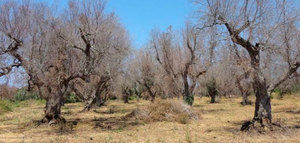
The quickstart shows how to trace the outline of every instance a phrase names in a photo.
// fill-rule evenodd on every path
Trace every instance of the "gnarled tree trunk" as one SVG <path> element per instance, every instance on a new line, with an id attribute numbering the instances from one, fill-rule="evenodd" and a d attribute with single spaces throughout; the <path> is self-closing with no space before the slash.
<path id="1" fill-rule="evenodd" d="M 269 97 L 267 86 L 265 81 L 261 81 L 257 80 L 259 81 L 254 81 L 254 84 L 257 84 L 255 88 L 255 94 L 256 98 L 255 105 L 255 109 L 254 120 L 257 121 L 259 121 L 263 126 L 265 123 L 266 120 L 268 124 L 269 123 L 272 121 L 271 109 L 271 105 L 270 96 Z"/>
<path id="2" fill-rule="evenodd" d="M 51 89 L 48 96 L 47 96 L 45 112 L 45 116 L 43 120 L 43 122 L 46 122 L 50 124 L 55 124 L 59 122 L 65 122 L 64 118 L 61 117 L 61 106 L 63 106 L 64 102 L 64 97 L 59 91 L 59 89 L 53 88 L 55 89 Z"/>
<path id="3" fill-rule="evenodd" d="M 148 84 L 144 84 L 147 90 L 149 95 L 150 95 L 151 99 L 150 98 L 151 102 L 154 102 L 156 96 L 156 92 L 154 92 L 152 91 L 150 86 Z"/>
<path id="4" fill-rule="evenodd" d="M 271 102 L 270 97 L 268 91 L 268 87 L 265 79 L 260 68 L 260 54 L 259 50 L 255 51 L 249 52 L 251 59 L 251 65 L 253 69 L 253 88 L 256 96 L 255 107 L 254 117 L 252 121 L 244 123 L 242 126 L 241 130 L 247 130 L 253 125 L 257 122 L 263 127 L 267 125 L 271 125 L 272 120 L 271 109 Z M 259 45 L 257 43 L 252 49 L 259 49 Z"/>
<path id="5" fill-rule="evenodd" d="M 191 105 L 193 105 L 194 99 L 193 95 L 191 94 L 189 90 L 189 86 L 187 74 L 187 69 L 182 76 L 184 85 L 183 96 L 184 101 L 188 104 Z"/>
<path id="6" fill-rule="evenodd" d="M 255 105 L 255 111 L 253 120 L 256 121 L 258 121 L 263 127 L 265 124 L 266 123 L 271 123 L 272 119 L 271 112 L 271 104 L 270 97 L 268 91 L 268 87 L 266 81 L 266 80 L 263 76 L 259 66 L 260 66 L 260 54 L 259 50 L 258 51 L 250 52 L 249 52 L 251 59 L 251 65 L 253 69 L 253 81 L 254 79 L 253 86 L 256 98 Z M 259 46 L 257 43 L 253 49 L 259 49 Z"/>
<path id="7" fill-rule="evenodd" d="M 252 104 L 251 100 L 248 99 L 250 98 L 248 98 L 250 94 L 249 92 L 245 92 L 247 93 L 242 93 L 242 99 L 241 104 L 244 105 L 251 105 Z"/>

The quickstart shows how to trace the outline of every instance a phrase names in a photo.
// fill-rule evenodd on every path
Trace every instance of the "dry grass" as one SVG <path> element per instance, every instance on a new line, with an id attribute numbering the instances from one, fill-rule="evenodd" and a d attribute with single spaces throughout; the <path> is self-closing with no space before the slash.
<path id="1" fill-rule="evenodd" d="M 154 122 L 163 121 L 176 122 L 184 124 L 190 123 L 191 120 L 198 120 L 200 116 L 200 114 L 194 111 L 192 107 L 186 104 L 181 100 L 163 100 L 159 99 L 155 101 L 155 102 L 141 108 L 136 108 L 138 109 L 133 110 L 133 112 L 129 114 L 127 119 L 132 119 L 145 122 L 147 123 Z"/>
<path id="2" fill-rule="evenodd" d="M 80 113 L 83 107 L 81 103 L 73 104 L 68 104 L 64 107 L 62 112 L 64 117 L 70 122 L 64 126 L 55 126 L 41 125 L 37 127 L 33 121 L 41 119 L 43 115 L 43 109 L 44 105 L 35 103 L 27 106 L 15 108 L 13 112 L 8 112 L 0 115 L 0 142 L 79 142 L 122 142 L 126 143 L 139 142 L 185 142 L 189 143 L 194 142 L 300 142 L 300 131 L 299 127 L 300 121 L 300 94 L 286 97 L 282 100 L 276 99 L 272 99 L 272 107 L 274 121 L 279 121 L 286 124 L 291 129 L 286 132 L 281 133 L 259 134 L 252 134 L 241 132 L 239 130 L 243 121 L 251 119 L 254 110 L 254 106 L 247 106 L 243 107 L 239 103 L 241 99 L 222 99 L 220 103 L 214 104 L 210 104 L 208 98 L 196 98 L 193 109 L 197 112 L 201 112 L 201 118 L 198 120 L 193 120 L 187 124 L 182 124 L 177 122 L 161 121 L 159 122 L 141 123 L 134 120 L 124 120 L 124 117 L 137 108 L 141 109 L 148 105 L 149 101 L 133 102 L 129 104 L 123 104 L 122 101 L 110 101 L 107 106 L 96 109 L 90 112 Z M 76 121 L 77 125 L 72 124 Z"/>

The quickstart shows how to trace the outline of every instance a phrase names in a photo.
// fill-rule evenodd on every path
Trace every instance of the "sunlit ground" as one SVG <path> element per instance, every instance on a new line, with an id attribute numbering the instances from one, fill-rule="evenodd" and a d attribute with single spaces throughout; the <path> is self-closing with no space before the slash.
<path id="1" fill-rule="evenodd" d="M 78 142 L 115 142 L 119 143 L 146 142 L 163 142 L 167 143 L 176 142 L 264 142 L 300 142 L 300 94 L 295 95 L 288 95 L 282 100 L 276 98 L 272 99 L 272 111 L 274 120 L 283 123 L 290 128 L 287 132 L 279 133 L 257 134 L 240 132 L 239 130 L 243 121 L 253 118 L 254 106 L 240 106 L 240 98 L 222 99 L 220 103 L 210 104 L 208 98 L 196 98 L 193 108 L 202 114 L 201 119 L 187 124 L 182 124 L 175 122 L 166 122 L 142 123 L 134 121 L 123 121 L 122 117 L 126 115 L 139 106 L 144 106 L 150 102 L 142 100 L 139 102 L 130 100 L 130 104 L 124 104 L 120 101 L 109 101 L 107 106 L 99 108 L 89 112 L 83 113 L 79 113 L 83 108 L 83 103 L 68 104 L 63 107 L 62 114 L 69 122 L 64 126 L 51 126 L 43 124 L 39 126 L 33 121 L 42 119 L 44 106 L 42 102 L 32 101 L 28 101 L 20 103 L 19 107 L 15 107 L 11 112 L 2 113 L 0 116 L 0 142 Z M 78 122 L 77 125 L 73 125 L 74 122 Z"/>

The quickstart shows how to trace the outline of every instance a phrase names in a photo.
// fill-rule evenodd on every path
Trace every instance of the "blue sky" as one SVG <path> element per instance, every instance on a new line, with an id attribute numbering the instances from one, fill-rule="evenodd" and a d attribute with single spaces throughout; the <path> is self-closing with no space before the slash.
<path id="1" fill-rule="evenodd" d="M 164 29 L 171 25 L 172 25 L 175 30 L 182 27 L 187 19 L 191 18 L 192 14 L 194 10 L 192 0 L 107 0 L 107 4 L 106 11 L 109 12 L 114 11 L 119 17 L 121 22 L 126 28 L 129 31 L 132 41 L 134 47 L 138 48 L 144 45 L 148 41 L 149 33 L 153 28 L 157 28 Z M 37 0 L 40 1 L 51 3 L 56 2 L 60 9 L 62 9 L 67 6 L 68 0 Z"/>
<path id="2" fill-rule="evenodd" d="M 107 6 L 107 11 L 115 11 L 118 16 L 119 16 L 121 21 L 125 26 L 128 30 L 131 36 L 133 44 L 137 49 L 148 41 L 149 33 L 153 28 L 157 28 L 164 29 L 171 25 L 176 29 L 182 27 L 187 19 L 190 18 L 193 12 L 193 3 L 189 0 L 109 0 Z"/>

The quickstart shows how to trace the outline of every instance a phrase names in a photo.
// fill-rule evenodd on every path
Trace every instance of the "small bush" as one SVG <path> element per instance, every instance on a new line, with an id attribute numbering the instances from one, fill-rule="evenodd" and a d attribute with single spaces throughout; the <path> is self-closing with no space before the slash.
<path id="1" fill-rule="evenodd" d="M 9 100 L 0 100 L 0 114 L 8 112 L 12 112 L 14 108 L 19 107 L 19 102 L 13 102 Z"/>
<path id="2" fill-rule="evenodd" d="M 0 113 L 11 111 L 12 111 L 13 107 L 12 108 L 12 103 L 10 101 L 6 100 L 0 100 Z"/>
<path id="3" fill-rule="evenodd" d="M 39 100 L 41 99 L 39 95 L 36 93 L 27 91 L 24 89 L 20 89 L 16 94 L 13 99 L 14 102 L 19 101 L 23 101 L 32 99 L 33 100 Z"/>
<path id="4" fill-rule="evenodd" d="M 207 94 L 208 94 L 207 96 L 211 97 L 211 103 L 216 103 L 216 99 L 218 95 L 217 84 L 214 78 L 213 79 L 207 82 L 206 85 Z"/>
<path id="5" fill-rule="evenodd" d="M 194 95 L 190 96 L 185 97 L 185 101 L 188 105 L 192 106 L 194 102 Z"/>
<path id="6" fill-rule="evenodd" d="M 129 100 L 132 100 L 130 101 L 135 100 L 137 99 L 137 96 L 129 96 Z"/>
<path id="7" fill-rule="evenodd" d="M 149 104 L 149 105 L 142 108 L 138 108 L 128 115 L 127 117 L 146 122 L 167 121 L 175 121 L 180 123 L 185 124 L 189 123 L 190 120 L 198 120 L 199 118 L 199 114 L 194 111 L 193 111 L 192 107 L 188 105 L 182 101 L 174 100 L 157 100 L 153 103 Z"/>
<path id="8" fill-rule="evenodd" d="M 81 101 L 74 93 L 70 93 L 69 97 L 68 95 L 65 101 L 65 103 L 74 103 L 81 102 Z"/>

